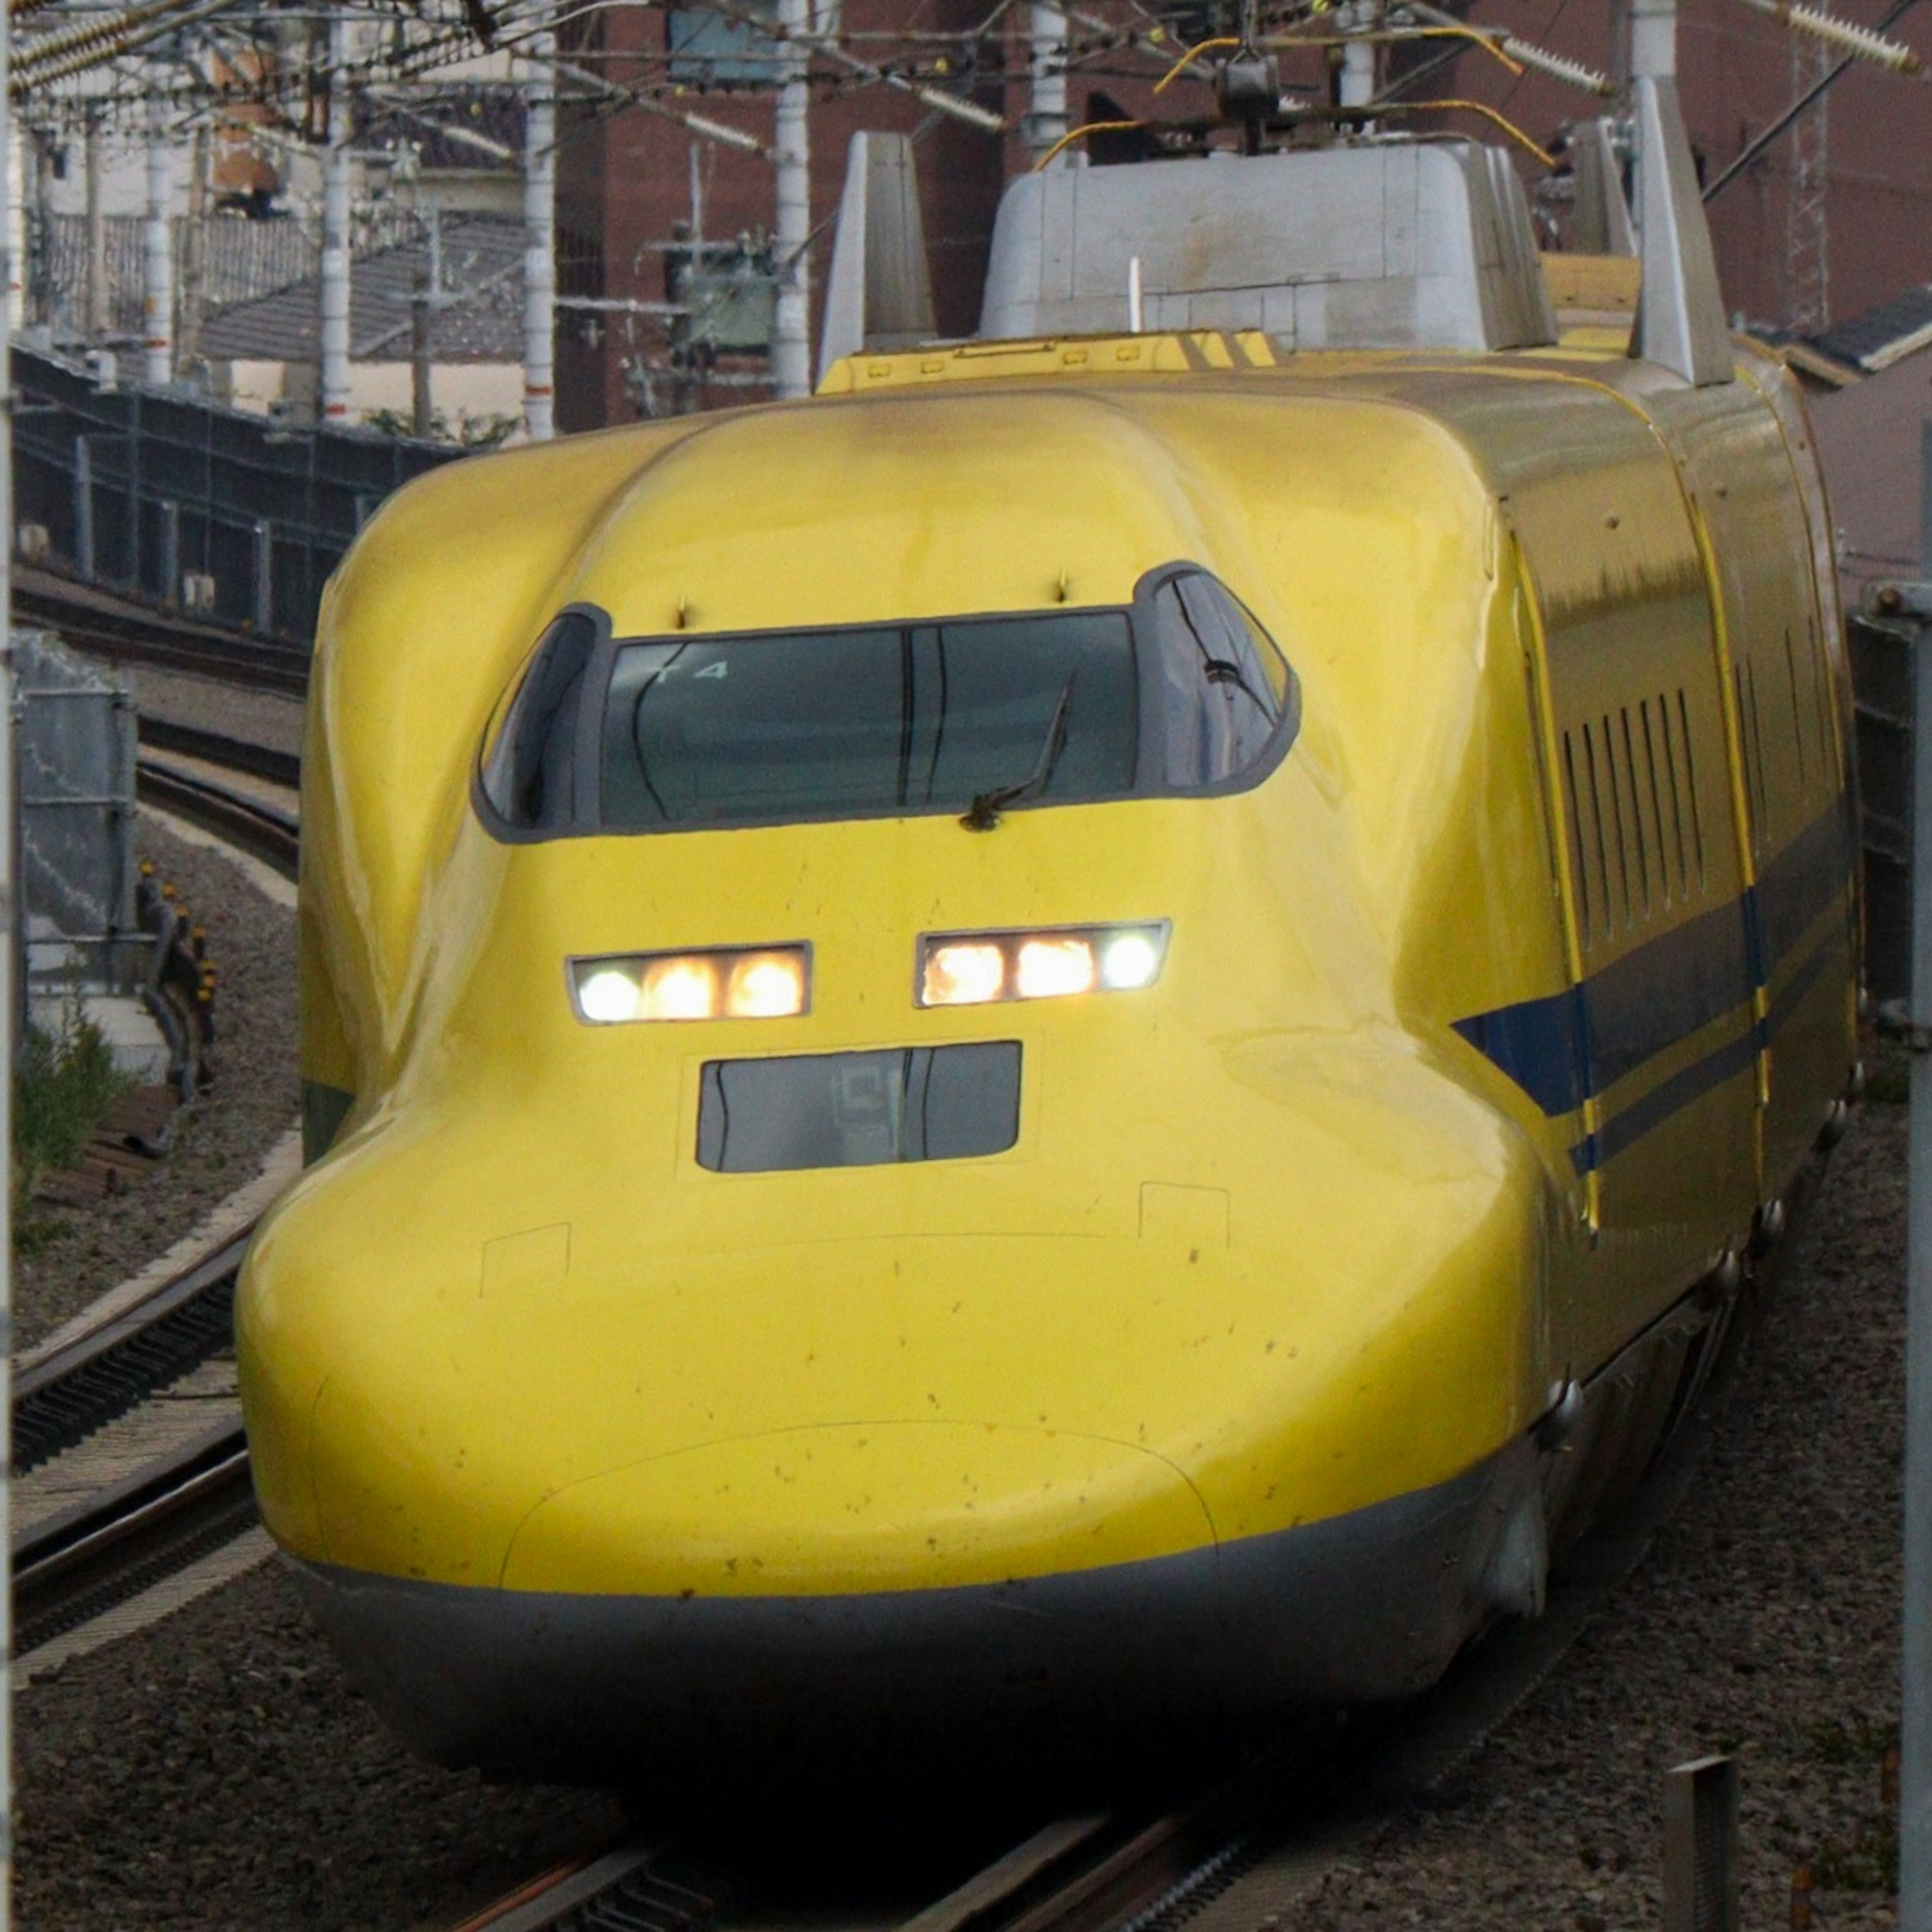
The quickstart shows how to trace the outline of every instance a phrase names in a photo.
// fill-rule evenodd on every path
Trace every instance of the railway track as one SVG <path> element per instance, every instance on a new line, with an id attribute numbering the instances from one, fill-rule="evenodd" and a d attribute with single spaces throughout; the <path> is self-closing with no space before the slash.
<path id="1" fill-rule="evenodd" d="M 233 1292 L 248 1234 L 244 1232 L 220 1246 L 129 1308 L 16 1374 L 11 1420 L 12 1469 L 16 1476 L 29 1473 L 90 1436 L 230 1345 Z"/>
<path id="2" fill-rule="evenodd" d="M 290 790 L 297 790 L 300 783 L 301 762 L 298 756 L 224 734 L 160 718 L 143 716 L 140 720 L 139 734 L 141 743 L 156 751 L 179 755 L 220 767 L 225 771 L 250 776 Z"/>
<path id="3" fill-rule="evenodd" d="M 201 773 L 144 756 L 137 764 L 137 795 L 142 802 L 186 819 L 216 834 L 290 878 L 296 877 L 299 842 L 298 821 L 293 813 Z"/>
<path id="4" fill-rule="evenodd" d="M 22 1658 L 185 1568 L 252 1527 L 257 1520 L 244 1439 L 238 1414 L 114 1486 L 32 1526 L 15 1538 L 12 1548 L 15 1654 Z"/>
<path id="5" fill-rule="evenodd" d="M 12 608 L 16 619 L 57 632 L 70 641 L 108 657 L 221 677 L 248 688 L 299 698 L 306 693 L 309 662 L 308 650 L 140 607 L 44 570 L 16 564 L 12 580 Z"/>
<path id="6" fill-rule="evenodd" d="M 101 1442 L 103 1433 L 196 1376 L 230 1348 L 233 1290 L 250 1228 L 228 1237 L 162 1285 L 16 1373 L 10 1431 L 14 1470 L 29 1488 L 21 1513 L 32 1518 L 12 1538 L 16 1654 L 25 1657 L 194 1562 L 251 1527 L 256 1520 L 244 1438 L 232 1396 L 201 1388 L 151 1434 L 166 1440 L 129 1469 L 126 1451 Z M 298 827 L 294 813 L 200 771 L 144 756 L 137 770 L 140 797 L 218 835 L 292 878 L 296 869 Z M 281 785 L 299 778 L 294 759 L 213 734 L 146 722 L 141 735 L 151 746 Z"/>

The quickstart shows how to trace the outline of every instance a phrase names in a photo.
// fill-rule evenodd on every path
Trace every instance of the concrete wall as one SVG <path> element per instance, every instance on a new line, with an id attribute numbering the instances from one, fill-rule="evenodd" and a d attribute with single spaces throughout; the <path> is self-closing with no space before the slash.
<path id="1" fill-rule="evenodd" d="M 314 364 L 235 360 L 214 365 L 212 373 L 214 399 L 235 407 L 264 414 L 286 400 L 296 421 L 312 417 L 317 377 Z M 522 370 L 518 364 L 437 364 L 431 370 L 432 404 L 454 428 L 465 415 L 472 418 L 520 416 L 522 405 Z M 412 370 L 409 362 L 357 362 L 352 364 L 350 402 L 351 424 L 361 422 L 373 410 L 390 410 L 407 415 L 412 404 Z"/>

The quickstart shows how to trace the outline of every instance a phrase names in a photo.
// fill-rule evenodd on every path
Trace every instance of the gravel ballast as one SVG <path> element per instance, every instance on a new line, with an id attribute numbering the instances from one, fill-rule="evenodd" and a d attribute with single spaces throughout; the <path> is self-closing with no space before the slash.
<path id="1" fill-rule="evenodd" d="M 298 754 L 302 745 L 304 707 L 286 697 L 248 689 L 230 683 L 130 661 L 115 667 L 115 674 L 128 683 L 140 715 L 220 734 L 277 751 Z"/>

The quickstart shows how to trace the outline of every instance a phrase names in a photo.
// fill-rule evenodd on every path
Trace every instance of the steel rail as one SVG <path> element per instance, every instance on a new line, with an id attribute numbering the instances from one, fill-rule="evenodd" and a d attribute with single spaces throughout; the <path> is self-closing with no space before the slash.
<path id="1" fill-rule="evenodd" d="M 228 1543 L 257 1520 L 244 1438 L 238 1422 L 231 1420 L 11 1538 L 16 1655 L 23 1655 Z M 151 1291 L 74 1339 L 48 1352 L 14 1378 L 10 1453 L 16 1473 L 34 1468 L 76 1444 L 232 1344 L 233 1292 L 253 1222 Z M 295 871 L 298 825 L 292 814 L 200 776 L 142 760 L 137 772 L 140 794 L 230 838 L 291 877 Z M 178 749 L 282 781 L 281 754 L 181 727 L 168 734 Z"/>
<path id="2" fill-rule="evenodd" d="M 137 794 L 142 802 L 181 815 L 223 836 L 291 880 L 297 877 L 300 827 L 295 815 L 206 778 L 144 758 L 137 766 Z"/>
<path id="3" fill-rule="evenodd" d="M 26 1654 L 228 1543 L 257 1520 L 244 1437 L 238 1422 L 218 1426 L 114 1486 L 16 1535 L 12 1542 L 16 1657 Z"/>
<path id="4" fill-rule="evenodd" d="M 141 1401 L 226 1347 L 230 1341 L 233 1290 L 253 1224 L 111 1318 L 52 1352 L 14 1376 L 11 1424 L 12 1467 L 16 1475 L 32 1470 L 137 1406 Z"/>
<path id="5" fill-rule="evenodd" d="M 459 1924 L 454 1932 L 547 1932 L 547 1928 L 592 1932 L 593 1928 L 648 1928 L 648 1932 L 707 1932 L 719 1916 L 714 1900 L 668 1876 L 661 1868 L 665 1857 L 659 1846 L 633 1843 L 557 1867 Z"/>
<path id="6" fill-rule="evenodd" d="M 138 722 L 140 741 L 158 751 L 176 754 L 264 780 L 290 790 L 299 788 L 302 763 L 298 755 L 170 720 L 142 716 Z"/>
<path id="7" fill-rule="evenodd" d="M 16 620 L 43 625 L 77 644 L 96 649 L 106 655 L 225 679 L 248 688 L 299 698 L 306 694 L 310 656 L 307 649 L 146 609 L 44 572 L 21 572 L 15 576 L 10 604 Z"/>

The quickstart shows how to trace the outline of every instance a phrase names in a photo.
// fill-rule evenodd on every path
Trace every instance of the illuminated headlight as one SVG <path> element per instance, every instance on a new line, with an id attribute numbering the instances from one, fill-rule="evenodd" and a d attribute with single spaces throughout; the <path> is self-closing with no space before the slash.
<path id="1" fill-rule="evenodd" d="M 575 1010 L 580 1019 L 590 1024 L 790 1016 L 805 1012 L 809 1007 L 809 950 L 802 944 L 775 947 L 577 958 L 568 962 L 569 982 Z"/>
<path id="2" fill-rule="evenodd" d="M 1163 964 L 1169 925 L 1165 922 L 1030 932 L 924 935 L 920 940 L 917 1004 L 932 1006 L 1058 997 L 1101 989 L 1124 990 L 1145 987 L 1157 980 Z"/>

